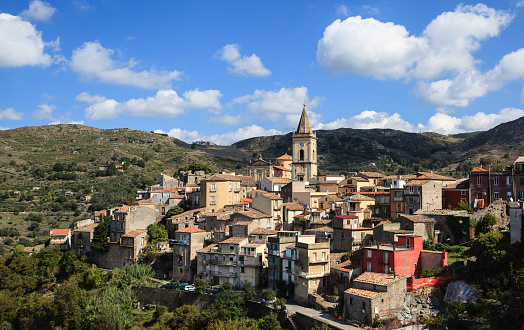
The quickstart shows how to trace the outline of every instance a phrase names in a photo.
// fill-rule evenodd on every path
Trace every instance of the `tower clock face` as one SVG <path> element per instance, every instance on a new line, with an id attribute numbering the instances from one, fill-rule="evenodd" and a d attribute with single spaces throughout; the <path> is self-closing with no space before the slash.
<path id="1" fill-rule="evenodd" d="M 303 148 L 301 147 L 304 147 L 304 143 L 301 143 L 300 142 L 299 147 Z"/>

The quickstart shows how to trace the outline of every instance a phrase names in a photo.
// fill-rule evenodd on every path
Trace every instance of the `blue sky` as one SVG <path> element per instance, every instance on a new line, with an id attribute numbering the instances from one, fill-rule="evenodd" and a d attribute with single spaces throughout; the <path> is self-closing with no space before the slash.
<path id="1" fill-rule="evenodd" d="M 206 139 L 224 146 L 249 137 L 287 133 L 296 127 L 305 101 L 314 129 L 357 128 L 390 128 L 413 132 L 430 131 L 447 134 L 490 129 L 498 124 L 524 116 L 524 0 L 475 2 L 431 1 L 103 1 L 77 0 L 39 1 L 0 0 L 0 129 L 63 123 L 77 123 L 100 128 L 127 128 L 165 133 L 188 142 Z"/>

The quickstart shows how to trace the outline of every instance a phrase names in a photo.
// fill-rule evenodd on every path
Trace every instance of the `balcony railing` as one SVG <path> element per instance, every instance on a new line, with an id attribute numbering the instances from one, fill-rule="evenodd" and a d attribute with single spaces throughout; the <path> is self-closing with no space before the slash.
<path id="1" fill-rule="evenodd" d="M 255 257 L 256 255 L 257 254 L 253 252 L 249 253 L 242 252 L 240 253 L 239 254 L 239 255 L 244 256 Z"/>
<path id="2" fill-rule="evenodd" d="M 67 243 L 67 239 L 63 238 L 65 239 L 51 239 L 50 242 L 52 244 L 65 244 Z"/>
<path id="3" fill-rule="evenodd" d="M 393 201 L 400 202 L 398 201 L 403 201 L 404 199 L 404 197 L 393 197 Z"/>
<path id="4" fill-rule="evenodd" d="M 237 265 L 237 262 L 235 261 L 224 261 L 214 260 L 210 260 L 209 263 L 215 265 L 235 266 Z"/>
<path id="5" fill-rule="evenodd" d="M 231 272 L 213 271 L 208 272 L 212 275 L 216 276 L 233 277 L 238 277 L 238 274 L 235 272 Z"/>

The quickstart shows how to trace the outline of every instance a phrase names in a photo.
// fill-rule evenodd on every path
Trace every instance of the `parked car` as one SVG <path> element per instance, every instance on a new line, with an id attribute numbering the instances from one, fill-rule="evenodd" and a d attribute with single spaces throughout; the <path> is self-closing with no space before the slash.
<path id="1" fill-rule="evenodd" d="M 176 283 L 171 282 L 166 284 L 165 284 L 161 286 L 160 287 L 160 288 L 165 289 L 175 289 L 177 288 L 175 284 Z"/>
<path id="2" fill-rule="evenodd" d="M 156 309 L 157 306 L 153 304 L 147 304 L 141 308 L 144 310 L 152 310 Z"/>
<path id="3" fill-rule="evenodd" d="M 179 290 L 184 290 L 186 286 L 190 285 L 188 284 L 190 283 L 180 283 L 177 288 Z"/>
<path id="4" fill-rule="evenodd" d="M 196 287 L 193 285 L 186 285 L 184 288 L 185 291 L 194 292 L 196 291 Z"/>

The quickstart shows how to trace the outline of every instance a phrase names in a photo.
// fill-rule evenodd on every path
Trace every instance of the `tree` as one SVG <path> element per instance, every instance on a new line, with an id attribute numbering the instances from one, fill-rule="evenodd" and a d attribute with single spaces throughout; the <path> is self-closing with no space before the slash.
<path id="1" fill-rule="evenodd" d="M 262 295 L 266 302 L 267 303 L 271 303 L 276 297 L 276 293 L 274 290 L 270 289 L 265 289 L 262 291 Z"/>
<path id="2" fill-rule="evenodd" d="M 109 244 L 107 238 L 109 234 L 109 227 L 108 223 L 109 221 L 109 217 L 104 217 L 104 219 L 99 223 L 98 227 L 94 230 L 93 237 L 91 244 L 91 248 L 95 251 L 102 252 L 107 252 L 109 249 Z"/>
<path id="3" fill-rule="evenodd" d="M 258 329 L 263 330 L 278 330 L 282 329 L 276 313 L 271 313 L 258 320 Z"/>
<path id="4" fill-rule="evenodd" d="M 473 212 L 473 210 L 467 201 L 463 200 L 461 200 L 458 204 L 457 208 L 460 210 L 466 210 L 468 212 Z"/>
<path id="5" fill-rule="evenodd" d="M 252 299 L 252 298 L 256 293 L 256 292 L 251 282 L 246 282 L 242 290 L 244 293 L 244 301 L 247 301 Z"/>
<path id="6" fill-rule="evenodd" d="M 153 244 L 169 240 L 168 239 L 168 235 L 167 231 L 163 225 L 159 224 L 152 224 L 147 227 L 147 239 L 148 243 Z"/>
<path id="7" fill-rule="evenodd" d="M 489 233 L 480 234 L 478 238 L 473 242 L 470 249 L 470 253 L 475 256 L 476 256 L 479 261 L 489 266 L 495 266 L 502 261 L 502 260 L 506 255 L 506 250 L 501 249 L 501 245 L 503 238 L 502 233 L 498 232 L 487 232 Z"/>
<path id="8" fill-rule="evenodd" d="M 164 219 L 167 219 L 175 215 L 176 215 L 180 214 L 186 211 L 181 207 L 182 206 L 176 205 L 175 206 L 169 209 L 166 213 L 164 217 Z"/>
<path id="9" fill-rule="evenodd" d="M 482 219 L 478 223 L 476 227 L 476 230 L 477 234 L 486 233 L 492 230 L 492 227 L 498 223 L 497 218 L 490 213 L 486 213 Z"/>
<path id="10" fill-rule="evenodd" d="M 205 288 L 211 284 L 211 281 L 198 278 L 194 280 L 194 285 L 196 289 L 196 292 L 201 294 L 203 293 Z"/>
<path id="11" fill-rule="evenodd" d="M 288 301 L 284 298 L 277 298 L 273 303 L 273 308 L 275 309 L 282 310 L 284 309 L 287 302 Z"/>

